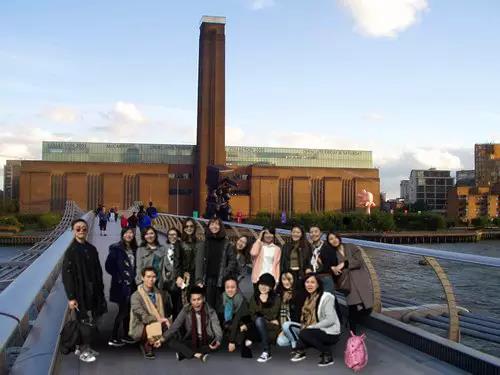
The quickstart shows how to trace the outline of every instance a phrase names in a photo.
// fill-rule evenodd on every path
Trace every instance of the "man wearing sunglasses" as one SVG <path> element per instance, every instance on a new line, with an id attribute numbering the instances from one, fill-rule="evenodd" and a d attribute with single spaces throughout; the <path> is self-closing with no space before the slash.
<path id="1" fill-rule="evenodd" d="M 95 331 L 96 320 L 107 311 L 107 306 L 104 294 L 104 289 L 102 271 L 97 249 L 87 241 L 88 223 L 82 219 L 77 219 L 72 222 L 71 226 L 74 238 L 67 250 L 64 256 L 62 268 L 62 280 L 68 299 L 69 310 L 76 310 L 76 316 L 78 320 L 87 329 L 81 330 L 81 341 L 79 347 L 79 357 L 82 362 L 92 362 L 96 360 L 97 352 L 91 349 L 92 339 L 92 335 L 86 335 L 82 332 L 91 332 Z"/>

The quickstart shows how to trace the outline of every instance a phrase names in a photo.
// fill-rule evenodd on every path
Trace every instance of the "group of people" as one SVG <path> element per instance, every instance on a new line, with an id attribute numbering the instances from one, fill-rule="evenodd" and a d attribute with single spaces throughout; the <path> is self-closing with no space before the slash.
<path id="1" fill-rule="evenodd" d="M 139 206 L 139 210 L 137 212 L 133 211 L 129 218 L 122 214 L 121 221 L 121 228 L 139 228 L 141 232 L 147 227 L 152 225 L 154 220 L 158 215 L 157 209 L 154 207 L 153 202 L 149 202 L 149 206 L 146 210 L 143 205 Z"/>
<path id="2" fill-rule="evenodd" d="M 274 229 L 263 229 L 252 246 L 248 237 L 242 236 L 233 244 L 226 235 L 223 223 L 219 218 L 209 219 L 204 235 L 197 233 L 197 222 L 189 217 L 184 221 L 181 232 L 174 228 L 168 230 L 166 243 L 160 243 L 157 231 L 152 225 L 142 229 L 140 246 L 136 239 L 136 228 L 122 227 L 120 241 L 110 246 L 104 269 L 112 276 L 108 300 L 119 305 L 108 345 L 116 347 L 139 342 L 146 359 L 155 359 L 155 348 L 166 345 L 175 351 L 178 360 L 193 358 L 206 361 L 209 353 L 218 350 L 239 351 L 242 357 L 251 358 L 257 342 L 261 343 L 261 352 L 256 361 L 265 362 L 272 359 L 272 344 L 291 347 L 291 361 L 296 362 L 306 358 L 306 349 L 312 347 L 320 352 L 319 367 L 333 364 L 332 348 L 340 339 L 342 320 L 339 306 L 334 293 L 335 288 L 344 292 L 349 306 L 348 321 L 351 330 L 355 332 L 362 319 L 370 314 L 373 303 L 373 293 L 370 279 L 359 248 L 342 243 L 340 236 L 329 232 L 324 241 L 320 227 L 313 225 L 309 230 L 309 241 L 303 228 L 295 225 L 291 231 L 291 241 L 281 247 L 277 244 Z M 63 281 L 69 301 L 69 308 L 77 310 L 78 319 L 92 323 L 107 311 L 103 288 L 101 268 L 96 248 L 86 241 L 87 223 L 78 218 L 72 225 L 75 240 L 66 253 L 63 264 Z M 97 355 L 88 342 L 83 342 L 79 349 L 81 361 L 93 362 Z M 238 285 L 247 274 L 250 265 L 253 295 L 246 299 Z"/>

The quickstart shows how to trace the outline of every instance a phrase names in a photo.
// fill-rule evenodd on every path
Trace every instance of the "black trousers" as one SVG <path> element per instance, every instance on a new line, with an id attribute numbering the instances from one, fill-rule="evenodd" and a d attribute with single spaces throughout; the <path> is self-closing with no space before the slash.
<path id="1" fill-rule="evenodd" d="M 128 335 L 129 329 L 130 311 L 131 305 L 130 307 L 130 302 L 126 302 L 118 305 L 119 309 L 117 314 L 115 318 L 112 334 L 112 339 L 120 339 Z M 122 330 L 120 335 L 120 329 Z"/>
<path id="2" fill-rule="evenodd" d="M 307 328 L 300 331 L 299 336 L 299 340 L 298 349 L 302 350 L 308 347 L 312 347 L 318 350 L 322 353 L 331 355 L 331 346 L 335 345 L 340 339 L 340 335 L 330 335 L 319 329 L 307 329 Z"/>
<path id="3" fill-rule="evenodd" d="M 183 340 L 175 338 L 173 338 L 167 341 L 169 347 L 175 351 L 179 353 L 184 357 L 189 359 L 194 357 L 194 353 L 200 353 L 205 354 L 210 352 L 211 350 L 208 345 L 204 345 L 197 347 L 193 348 L 192 345 L 191 339 L 187 340 Z M 213 338 L 208 338 L 208 342 L 213 342 Z"/>
<path id="4" fill-rule="evenodd" d="M 206 300 L 209 306 L 216 310 L 217 311 L 220 305 L 221 307 L 222 304 L 222 297 L 223 289 L 217 286 L 217 278 L 207 278 L 206 287 Z"/>
<path id="5" fill-rule="evenodd" d="M 357 334 L 357 331 L 358 325 L 362 323 L 364 319 L 370 315 L 372 311 L 372 308 L 366 309 L 365 309 L 363 305 L 349 305 L 348 319 L 349 323 L 349 327 L 351 331 L 355 334 Z"/>

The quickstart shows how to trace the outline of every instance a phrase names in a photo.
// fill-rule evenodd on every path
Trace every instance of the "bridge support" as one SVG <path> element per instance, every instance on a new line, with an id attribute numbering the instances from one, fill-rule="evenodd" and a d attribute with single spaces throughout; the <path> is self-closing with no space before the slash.
<path id="1" fill-rule="evenodd" d="M 449 319 L 448 339 L 456 342 L 460 342 L 460 331 L 459 318 L 455 295 L 451 284 L 448 278 L 446 273 L 441 266 L 437 260 L 433 257 L 424 257 L 425 259 L 432 268 L 436 274 L 443 288 L 447 302 L 448 307 Z"/>

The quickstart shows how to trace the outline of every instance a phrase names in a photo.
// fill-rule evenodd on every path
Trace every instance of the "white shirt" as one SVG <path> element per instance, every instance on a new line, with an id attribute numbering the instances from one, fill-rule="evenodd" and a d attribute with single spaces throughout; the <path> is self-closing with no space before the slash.
<path id="1" fill-rule="evenodd" d="M 263 262 L 261 271 L 261 275 L 267 273 L 271 273 L 269 274 L 273 275 L 273 265 L 275 254 L 275 249 L 274 245 L 270 244 L 272 245 L 263 244 L 262 246 L 263 256 Z"/>

